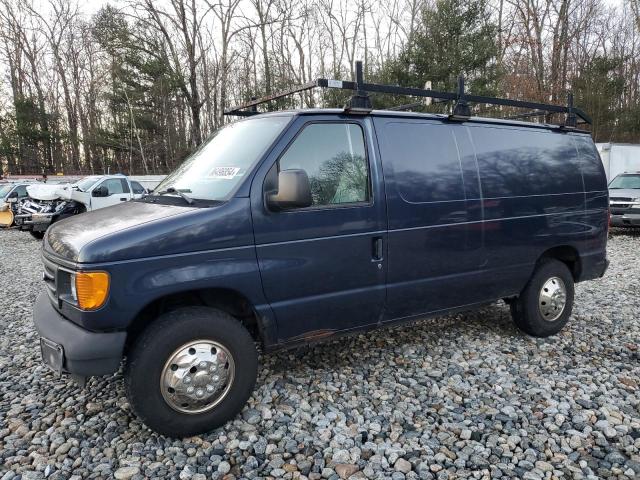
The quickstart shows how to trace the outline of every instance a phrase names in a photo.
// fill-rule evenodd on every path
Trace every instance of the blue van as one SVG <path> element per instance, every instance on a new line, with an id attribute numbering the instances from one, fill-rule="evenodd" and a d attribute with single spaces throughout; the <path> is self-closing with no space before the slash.
<path id="1" fill-rule="evenodd" d="M 502 120 L 356 108 L 286 111 L 254 115 L 221 128 L 146 198 L 66 219 L 49 228 L 43 246 L 45 288 L 34 306 L 34 321 L 41 338 L 43 360 L 56 371 L 81 377 L 113 374 L 124 360 L 125 389 L 134 412 L 152 429 L 171 436 L 187 436 L 223 425 L 240 411 L 253 390 L 258 368 L 257 347 L 266 352 L 345 334 L 473 308 L 502 298 L 510 305 L 514 323 L 525 333 L 542 338 L 559 332 L 569 320 L 574 298 L 574 283 L 601 277 L 607 268 L 608 192 L 604 170 L 590 135 L 569 127 Z"/>

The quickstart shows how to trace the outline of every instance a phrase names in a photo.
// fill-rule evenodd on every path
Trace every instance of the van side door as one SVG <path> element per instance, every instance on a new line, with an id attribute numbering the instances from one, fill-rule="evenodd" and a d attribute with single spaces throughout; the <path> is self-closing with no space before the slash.
<path id="1" fill-rule="evenodd" d="M 378 117 L 375 121 L 384 171 L 389 223 L 387 297 L 385 320 L 393 320 L 475 303 L 482 299 L 478 287 L 483 258 L 480 198 L 477 167 L 466 129 L 463 125 L 447 123 L 440 120 Z"/>
<path id="2" fill-rule="evenodd" d="M 332 116 L 302 116 L 293 122 L 285 136 L 258 170 L 252 184 L 251 192 L 252 214 L 257 255 L 264 292 L 277 321 L 279 342 L 298 341 L 328 336 L 336 332 L 360 328 L 380 321 L 385 299 L 385 282 L 386 216 L 383 186 L 370 119 Z M 310 207 L 273 211 L 265 203 L 266 194 L 278 190 L 278 171 L 304 169 L 310 180 L 313 203 Z"/>

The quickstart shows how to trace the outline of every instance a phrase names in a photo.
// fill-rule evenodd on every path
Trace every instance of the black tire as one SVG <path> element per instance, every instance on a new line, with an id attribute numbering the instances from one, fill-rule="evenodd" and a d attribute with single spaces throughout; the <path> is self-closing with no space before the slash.
<path id="1" fill-rule="evenodd" d="M 572 274 L 565 264 L 555 259 L 543 259 L 538 265 L 528 283 L 518 298 L 510 304 L 512 318 L 517 327 L 524 332 L 535 337 L 547 337 L 558 333 L 567 323 L 571 314 L 574 298 L 574 282 Z M 554 277 L 561 279 L 564 284 L 566 295 L 565 305 L 560 315 L 556 318 L 545 319 L 541 312 L 540 295 L 544 285 Z"/>
<path id="2" fill-rule="evenodd" d="M 36 239 L 41 240 L 44 238 L 45 232 L 43 231 L 37 231 L 29 230 L 30 235 Z"/>
<path id="3" fill-rule="evenodd" d="M 146 328 L 136 340 L 127 355 L 124 373 L 126 394 L 134 413 L 148 426 L 156 432 L 172 437 L 186 437 L 210 431 L 233 419 L 242 408 L 252 393 L 256 380 L 258 363 L 255 343 L 246 328 L 236 319 L 223 311 L 207 307 L 186 307 L 163 314 Z M 197 340 L 210 340 L 224 346 L 232 356 L 236 372 L 226 395 L 213 409 L 200 413 L 183 413 L 171 407 L 162 395 L 160 381 L 164 367 L 173 353 L 182 346 Z"/>

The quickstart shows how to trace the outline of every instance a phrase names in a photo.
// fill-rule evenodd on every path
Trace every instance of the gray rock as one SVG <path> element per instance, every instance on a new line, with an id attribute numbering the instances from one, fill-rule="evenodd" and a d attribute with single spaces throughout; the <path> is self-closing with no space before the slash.
<path id="1" fill-rule="evenodd" d="M 338 450 L 333 453 L 332 460 L 333 464 L 345 464 L 350 463 L 351 460 L 351 456 L 348 450 Z"/>
<path id="2" fill-rule="evenodd" d="M 412 469 L 412 467 L 411 463 L 406 460 L 402 458 L 398 458 L 394 464 L 394 466 L 395 470 L 401 472 L 405 474 L 409 473 Z"/>
<path id="3" fill-rule="evenodd" d="M 114 477 L 118 480 L 127 480 L 131 479 L 134 475 L 138 474 L 140 471 L 139 467 L 135 466 L 128 466 L 126 467 L 121 467 L 117 469 L 114 473 Z"/>

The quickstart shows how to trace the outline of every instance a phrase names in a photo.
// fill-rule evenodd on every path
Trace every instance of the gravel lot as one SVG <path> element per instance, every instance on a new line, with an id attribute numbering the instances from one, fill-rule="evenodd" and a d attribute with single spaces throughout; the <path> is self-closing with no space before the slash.
<path id="1" fill-rule="evenodd" d="M 0 479 L 169 477 L 184 479 L 225 478 L 439 478 L 640 478 L 640 233 L 615 232 L 609 244 L 610 269 L 604 279 L 577 285 L 573 320 L 561 335 L 544 340 L 530 338 L 513 328 L 506 305 L 497 304 L 476 312 L 425 320 L 412 326 L 374 332 L 292 352 L 286 352 L 262 358 L 262 370 L 251 402 L 236 420 L 207 435 L 178 441 L 155 435 L 132 416 L 119 376 L 90 380 L 86 389 L 56 377 L 40 364 L 37 336 L 31 324 L 31 305 L 41 287 L 39 243 L 24 232 L 0 230 Z"/>

